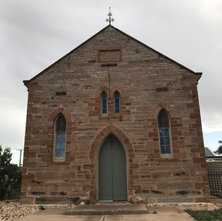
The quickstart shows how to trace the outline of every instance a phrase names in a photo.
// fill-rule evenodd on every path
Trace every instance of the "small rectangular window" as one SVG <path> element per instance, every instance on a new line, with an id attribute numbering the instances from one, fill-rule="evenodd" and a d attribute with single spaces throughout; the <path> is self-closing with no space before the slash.
<path id="1" fill-rule="evenodd" d="M 163 87 L 159 88 L 156 88 L 156 92 L 168 92 L 169 91 L 168 87 Z"/>
<path id="2" fill-rule="evenodd" d="M 66 95 L 66 92 L 56 92 L 56 96 L 62 96 Z"/>

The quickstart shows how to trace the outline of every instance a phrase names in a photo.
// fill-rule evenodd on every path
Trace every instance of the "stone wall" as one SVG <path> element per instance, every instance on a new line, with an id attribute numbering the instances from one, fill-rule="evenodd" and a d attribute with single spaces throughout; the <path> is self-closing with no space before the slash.
<path id="1" fill-rule="evenodd" d="M 88 200 L 92 203 L 98 201 L 98 157 L 99 149 L 107 137 L 111 134 L 115 135 L 121 142 L 125 150 L 127 159 L 128 199 L 134 202 L 196 202 L 204 200 L 208 197 L 208 181 L 201 125 L 197 88 L 197 83 L 201 75 L 195 73 L 171 60 L 111 26 L 107 27 L 80 46 L 46 69 L 41 73 L 29 81 L 24 81 L 29 93 L 28 100 L 21 198 L 22 203 L 74 202 L 79 198 Z M 160 158 L 157 122 L 158 113 L 163 108 L 169 113 L 171 120 L 172 140 L 174 157 L 170 159 Z M 54 120 L 59 113 L 64 114 L 67 122 L 66 154 L 64 162 L 53 162 Z M 104 90 L 112 100 L 108 105 L 108 116 L 101 117 L 100 95 Z M 121 94 L 121 116 L 115 116 L 113 110 L 113 95 L 116 90 Z M 109 67 L 101 65 L 110 62 L 118 65 Z M 64 95 L 55 92 L 67 92 Z"/>

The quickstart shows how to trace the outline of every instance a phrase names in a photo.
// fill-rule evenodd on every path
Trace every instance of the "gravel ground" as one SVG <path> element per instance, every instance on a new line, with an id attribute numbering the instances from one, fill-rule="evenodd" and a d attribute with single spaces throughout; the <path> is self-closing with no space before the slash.
<path id="1" fill-rule="evenodd" d="M 0 201 L 0 221 L 16 221 L 23 217 L 28 215 L 39 211 L 41 206 L 39 205 L 32 205 L 28 206 L 24 205 L 20 205 L 19 201 L 13 200 L 9 201 Z M 61 204 L 63 205 L 56 204 L 54 205 L 44 205 L 42 206 L 46 209 L 65 208 L 70 209 L 75 207 L 75 205 Z"/>
<path id="2" fill-rule="evenodd" d="M 39 211 L 41 206 L 42 205 L 29 205 L 31 206 L 20 205 L 19 201 L 13 200 L 11 201 L 0 201 L 0 221 L 16 221 L 23 217 L 28 215 Z M 148 204 L 147 207 L 148 210 L 152 208 L 159 207 L 177 207 L 182 210 L 186 209 L 201 210 L 213 210 L 215 209 L 222 208 L 222 204 L 204 203 L 180 203 L 176 204 L 166 203 L 164 204 Z M 60 205 L 56 204 L 54 205 L 44 205 L 42 206 L 46 209 L 65 208 L 70 209 L 75 207 L 75 205 L 61 204 Z"/>

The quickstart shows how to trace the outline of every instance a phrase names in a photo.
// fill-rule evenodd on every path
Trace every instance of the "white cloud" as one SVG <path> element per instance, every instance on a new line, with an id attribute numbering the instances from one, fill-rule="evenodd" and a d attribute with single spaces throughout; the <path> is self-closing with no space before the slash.
<path id="1" fill-rule="evenodd" d="M 222 104 L 221 99 L 222 89 L 221 85 L 222 79 L 222 64 L 221 60 L 222 54 L 222 0 L 211 1 L 207 0 L 167 0 L 159 0 L 153 1 L 149 0 L 127 1 L 114 0 L 110 2 L 99 0 L 92 1 L 50 0 L 45 1 L 37 0 L 2 0 L 0 10 L 0 48 L 2 55 L 0 61 L 1 74 L 0 101 L 0 120 L 1 124 L 0 133 L 0 141 L 2 145 L 17 148 L 23 147 L 24 143 L 25 117 L 26 113 L 27 91 L 22 82 L 31 78 L 100 30 L 108 24 L 104 22 L 108 12 L 108 7 L 112 5 L 112 10 L 115 21 L 113 25 L 169 57 L 195 71 L 200 71 L 204 73 L 198 86 L 203 128 L 203 132 L 222 131 Z"/>

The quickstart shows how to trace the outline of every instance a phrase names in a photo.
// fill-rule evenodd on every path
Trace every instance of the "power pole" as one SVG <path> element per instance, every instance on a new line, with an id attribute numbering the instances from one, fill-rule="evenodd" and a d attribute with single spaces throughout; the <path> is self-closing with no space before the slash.
<path id="1" fill-rule="evenodd" d="M 21 160 L 22 150 L 24 149 L 17 149 L 17 151 L 20 151 L 19 166 L 19 167 L 21 171 Z"/>

